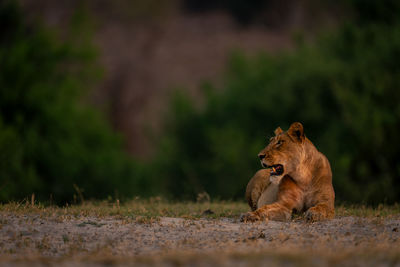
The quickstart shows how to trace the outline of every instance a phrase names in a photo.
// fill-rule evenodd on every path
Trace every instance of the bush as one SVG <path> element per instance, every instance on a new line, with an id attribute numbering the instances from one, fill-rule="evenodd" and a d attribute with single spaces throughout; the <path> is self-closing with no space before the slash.
<path id="1" fill-rule="evenodd" d="M 397 156 L 400 146 L 397 140 L 397 132 L 400 127 L 400 79 L 400 24 L 394 21 L 390 24 L 376 20 L 368 23 L 360 19 L 358 25 L 346 24 L 334 35 L 322 37 L 315 45 L 301 45 L 296 51 L 279 55 L 275 57 L 263 54 L 251 59 L 237 53 L 232 58 L 223 89 L 216 89 L 209 85 L 205 86 L 205 106 L 196 109 L 193 100 L 178 93 L 172 104 L 172 111 L 167 121 L 167 133 L 161 143 L 160 157 L 156 160 L 160 175 L 164 178 L 166 193 L 178 198 L 193 197 L 197 192 L 206 191 L 213 197 L 232 198 L 242 198 L 249 178 L 260 168 L 257 154 L 266 144 L 274 129 L 279 126 L 285 129 L 294 121 L 303 122 L 307 136 L 330 160 L 333 171 L 336 194 L 339 201 L 378 203 L 383 201 L 390 203 L 400 200 L 400 161 Z"/>
<path id="2" fill-rule="evenodd" d="M 62 43 L 36 23 L 27 23 L 18 6 L 14 1 L 3 1 L 0 5 L 0 63 L 0 178 L 0 201 L 22 198 L 33 193 L 40 199 L 49 201 L 50 195 L 57 202 L 69 201 L 77 191 L 83 191 L 85 197 L 104 198 L 110 195 L 131 195 L 139 192 L 139 184 L 143 190 L 144 181 L 140 179 L 140 169 L 123 153 L 120 139 L 110 128 L 101 115 L 84 102 L 86 88 L 92 86 L 97 70 L 95 66 L 95 50 L 89 45 L 81 43 L 77 39 Z"/>

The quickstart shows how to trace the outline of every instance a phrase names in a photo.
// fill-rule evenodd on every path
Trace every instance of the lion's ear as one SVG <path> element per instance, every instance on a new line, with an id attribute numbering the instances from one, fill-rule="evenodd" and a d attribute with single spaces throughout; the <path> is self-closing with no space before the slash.
<path id="1" fill-rule="evenodd" d="M 290 136 L 295 140 L 300 141 L 300 142 L 304 140 L 305 137 L 304 132 L 303 125 L 299 122 L 295 122 L 293 123 L 292 123 L 288 131 L 287 131 Z"/>
<path id="2" fill-rule="evenodd" d="M 283 133 L 283 130 L 279 127 L 277 128 L 276 128 L 274 132 L 276 136 L 277 136 L 282 133 Z"/>

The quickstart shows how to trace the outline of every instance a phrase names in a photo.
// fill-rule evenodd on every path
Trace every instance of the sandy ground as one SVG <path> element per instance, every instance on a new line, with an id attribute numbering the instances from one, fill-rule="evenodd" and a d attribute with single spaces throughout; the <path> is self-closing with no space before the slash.
<path id="1" fill-rule="evenodd" d="M 241 223 L 236 219 L 200 219 L 194 220 L 164 217 L 154 220 L 111 217 L 99 218 L 93 217 L 53 216 L 44 217 L 39 214 L 28 214 L 0 213 L 0 266 L 44 265 L 71 266 L 88 265 L 92 266 L 105 265 L 137 265 L 142 266 L 155 265 L 170 266 L 183 265 L 198 266 L 221 265 L 230 266 L 234 264 L 240 266 L 274 265 L 295 266 L 329 266 L 339 264 L 345 266 L 400 266 L 400 215 L 384 219 L 378 218 L 340 217 L 327 222 L 307 223 L 301 220 L 287 222 Z"/>

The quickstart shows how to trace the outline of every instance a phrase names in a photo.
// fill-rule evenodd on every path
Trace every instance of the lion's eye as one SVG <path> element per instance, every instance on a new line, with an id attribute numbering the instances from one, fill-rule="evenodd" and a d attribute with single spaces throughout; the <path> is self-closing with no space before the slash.
<path id="1" fill-rule="evenodd" d="M 277 144 L 278 146 L 284 143 L 283 142 L 282 140 L 278 140 Z"/>

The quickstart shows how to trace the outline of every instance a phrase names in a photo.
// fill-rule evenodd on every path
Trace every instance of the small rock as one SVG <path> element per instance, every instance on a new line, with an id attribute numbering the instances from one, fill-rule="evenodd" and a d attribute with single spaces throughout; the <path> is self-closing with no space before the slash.
<path id="1" fill-rule="evenodd" d="M 264 239 L 266 237 L 264 232 L 260 232 L 259 236 L 257 237 L 260 238 Z"/>

